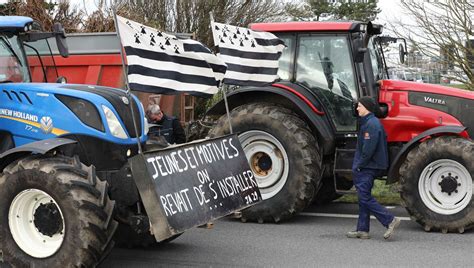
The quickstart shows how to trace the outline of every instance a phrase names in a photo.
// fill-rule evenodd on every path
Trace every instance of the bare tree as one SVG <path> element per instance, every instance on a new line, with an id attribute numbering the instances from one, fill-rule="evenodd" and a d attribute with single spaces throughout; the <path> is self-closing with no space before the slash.
<path id="1" fill-rule="evenodd" d="M 407 39 L 413 47 L 412 49 L 420 52 L 425 56 L 439 59 L 440 63 L 447 69 L 451 69 L 449 78 L 456 81 L 466 84 L 469 88 L 474 88 L 474 45 L 469 39 L 474 39 L 474 30 L 472 21 L 474 17 L 474 5 L 472 1 L 466 0 L 415 1 L 402 1 L 401 5 L 411 19 L 403 21 L 399 20 L 390 25 L 393 31 L 398 35 Z M 411 24 L 406 21 L 414 21 Z"/>
<path id="2" fill-rule="evenodd" d="M 83 20 L 82 31 L 85 32 L 111 32 L 115 31 L 113 12 L 112 5 L 105 0 L 99 0 L 95 3 L 97 8 L 90 14 L 86 14 L 86 16 Z M 83 0 L 83 6 L 86 7 L 86 2 Z"/>
<path id="3" fill-rule="evenodd" d="M 212 35 L 210 27 L 210 13 L 213 12 L 215 21 L 229 24 L 246 26 L 250 23 L 254 22 L 267 21 L 276 18 L 284 13 L 282 1 L 272 0 L 262 0 L 258 1 L 246 0 L 158 0 L 154 1 L 132 0 L 117 0 L 116 2 L 118 13 L 136 21 L 169 32 L 194 33 L 197 40 L 201 41 L 210 47 L 213 45 Z"/>

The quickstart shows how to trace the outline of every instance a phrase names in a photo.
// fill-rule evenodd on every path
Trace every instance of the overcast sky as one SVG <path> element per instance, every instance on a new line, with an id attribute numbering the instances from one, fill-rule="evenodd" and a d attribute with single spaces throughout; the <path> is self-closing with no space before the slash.
<path id="1" fill-rule="evenodd" d="M 378 2 L 378 6 L 381 10 L 376 20 L 376 22 L 380 23 L 384 23 L 388 21 L 393 21 L 397 18 L 399 18 L 404 16 L 402 9 L 400 6 L 400 1 L 392 0 L 379 0 Z"/>

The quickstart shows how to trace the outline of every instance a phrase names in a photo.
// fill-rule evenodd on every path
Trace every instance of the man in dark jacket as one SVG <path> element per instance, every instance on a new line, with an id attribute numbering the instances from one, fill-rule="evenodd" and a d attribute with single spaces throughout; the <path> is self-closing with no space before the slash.
<path id="1" fill-rule="evenodd" d="M 347 232 L 347 237 L 352 238 L 359 238 L 366 239 L 370 238 L 369 234 L 370 222 L 370 214 L 374 215 L 379 222 L 387 228 L 383 238 L 388 239 L 394 234 L 394 229 L 398 227 L 400 223 L 400 219 L 395 217 L 384 207 L 379 204 L 372 195 L 371 192 L 375 178 L 384 174 L 389 164 L 386 134 L 382 125 L 379 120 L 374 114 L 379 108 L 373 99 L 369 97 L 361 97 L 358 102 L 357 111 L 360 117 L 359 121 L 360 127 L 357 142 L 357 146 L 352 168 L 353 172 L 353 181 L 358 194 L 359 210 L 359 217 L 356 231 Z"/>
<path id="2" fill-rule="evenodd" d="M 181 125 L 178 119 L 172 116 L 168 116 L 162 112 L 159 105 L 154 104 L 147 107 L 147 118 L 149 123 L 156 126 L 151 126 L 148 135 L 151 139 L 158 136 L 163 136 L 169 144 L 180 144 L 186 142 L 186 136 L 184 130 Z"/>

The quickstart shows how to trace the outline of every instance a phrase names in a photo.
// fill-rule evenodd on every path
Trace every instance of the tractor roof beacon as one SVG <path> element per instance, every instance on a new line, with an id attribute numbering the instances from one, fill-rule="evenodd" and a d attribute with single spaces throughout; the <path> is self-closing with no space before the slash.
<path id="1" fill-rule="evenodd" d="M 115 239 L 118 243 L 126 243 L 130 245 L 145 245 L 156 242 L 150 231 L 149 221 L 141 203 L 137 188 L 130 176 L 127 158 L 137 153 L 136 136 L 143 144 L 146 138 L 143 106 L 135 96 L 130 104 L 126 92 L 120 89 L 95 86 L 54 83 L 31 83 L 31 75 L 27 60 L 40 60 L 42 66 L 46 56 L 39 53 L 50 47 L 47 38 L 56 36 L 56 45 L 62 56 L 68 56 L 64 30 L 57 23 L 52 34 L 38 31 L 39 25 L 27 17 L 9 17 L 1 16 L 0 21 L 0 108 L 0 229 L 2 260 L 15 266 L 68 267 L 94 267 L 104 258 L 113 246 L 112 237 L 118 226 L 121 231 Z M 134 128 L 129 106 L 132 105 L 138 126 L 138 134 Z M 58 82 L 63 82 L 64 78 L 59 77 Z"/>
<path id="2" fill-rule="evenodd" d="M 474 116 L 474 92 L 427 84 L 389 80 L 382 46 L 388 42 L 397 42 L 397 38 L 380 36 L 383 27 L 371 23 L 351 22 L 286 22 L 282 23 L 258 23 L 250 25 L 252 29 L 273 32 L 288 45 L 279 61 L 279 79 L 271 85 L 260 87 L 241 87 L 231 91 L 228 96 L 232 128 L 238 134 L 251 167 L 256 175 L 264 201 L 242 212 L 242 221 L 275 222 L 287 219 L 301 211 L 313 201 L 321 203 L 333 200 L 352 187 L 351 167 L 358 127 L 353 103 L 361 96 L 371 96 L 377 99 L 381 108 L 380 117 L 388 135 L 391 164 L 387 179 L 388 183 L 400 182 L 402 203 L 413 218 L 427 230 L 438 230 L 444 232 L 463 232 L 474 225 L 473 185 L 474 173 Z M 228 133 L 227 117 L 221 116 L 215 127 L 209 132 L 212 137 Z M 219 102 L 208 111 L 206 115 L 221 115 L 225 113 L 224 102 Z M 406 49 L 406 43 L 400 54 L 403 62 Z"/>

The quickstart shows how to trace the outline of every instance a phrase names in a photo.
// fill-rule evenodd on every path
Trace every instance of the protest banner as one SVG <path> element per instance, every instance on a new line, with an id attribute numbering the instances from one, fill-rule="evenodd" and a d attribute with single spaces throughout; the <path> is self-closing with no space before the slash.
<path id="1" fill-rule="evenodd" d="M 152 225 L 152 230 L 157 240 L 162 240 L 196 226 L 201 225 L 250 206 L 261 200 L 256 179 L 250 168 L 244 152 L 236 134 L 212 139 L 208 139 L 160 150 L 145 152 L 130 159 L 133 176 L 141 196 Z"/>

